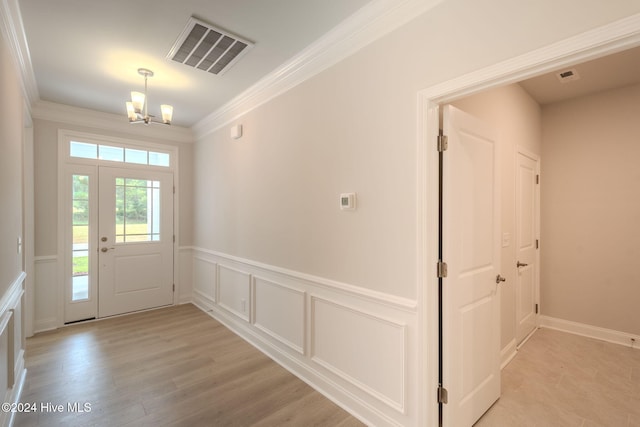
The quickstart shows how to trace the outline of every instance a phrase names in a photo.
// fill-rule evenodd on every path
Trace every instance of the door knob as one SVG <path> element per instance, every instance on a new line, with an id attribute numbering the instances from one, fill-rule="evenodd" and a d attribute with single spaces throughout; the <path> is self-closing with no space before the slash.
<path id="1" fill-rule="evenodd" d="M 110 248 L 106 247 L 102 247 L 101 250 L 101 252 L 105 253 L 109 250 L 112 249 L 116 249 L 113 247 Z"/>
<path id="2" fill-rule="evenodd" d="M 501 282 L 505 282 L 506 280 L 506 278 L 502 277 L 499 273 L 496 277 L 496 283 L 499 284 Z"/>
<path id="3" fill-rule="evenodd" d="M 518 268 L 520 267 L 524 267 L 529 265 L 525 263 L 521 263 L 520 261 L 517 261 L 517 266 Z"/>

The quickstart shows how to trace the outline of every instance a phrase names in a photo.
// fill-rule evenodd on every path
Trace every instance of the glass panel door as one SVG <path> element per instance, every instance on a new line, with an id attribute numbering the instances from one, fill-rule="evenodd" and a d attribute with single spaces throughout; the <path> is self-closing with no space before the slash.
<path id="1" fill-rule="evenodd" d="M 92 166 L 78 166 L 65 176 L 65 188 L 67 192 L 65 215 L 65 279 L 65 312 L 64 319 L 66 323 L 89 319 L 97 317 L 97 214 L 97 168 Z"/>
<path id="2" fill-rule="evenodd" d="M 173 304 L 173 176 L 172 172 L 99 166 L 99 190 L 100 194 L 99 215 L 99 299 L 98 312 L 100 318 L 108 316 Z"/>

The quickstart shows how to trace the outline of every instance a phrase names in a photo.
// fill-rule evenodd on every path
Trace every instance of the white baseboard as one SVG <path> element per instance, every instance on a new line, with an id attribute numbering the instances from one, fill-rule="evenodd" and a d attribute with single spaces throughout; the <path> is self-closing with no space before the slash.
<path id="1" fill-rule="evenodd" d="M 512 339 L 501 351 L 501 370 L 505 368 L 517 354 L 517 345 L 515 339 Z"/>
<path id="2" fill-rule="evenodd" d="M 540 326 L 545 328 L 557 330 L 600 340 L 633 348 L 640 348 L 640 336 L 624 332 L 561 319 L 545 316 L 540 316 Z M 635 340 L 635 345 L 632 345 L 632 340 Z"/>

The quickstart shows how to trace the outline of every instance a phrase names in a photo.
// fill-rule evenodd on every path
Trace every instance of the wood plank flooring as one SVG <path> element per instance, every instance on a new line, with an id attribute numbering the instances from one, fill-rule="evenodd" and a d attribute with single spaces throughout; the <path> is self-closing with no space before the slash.
<path id="1" fill-rule="evenodd" d="M 26 358 L 27 376 L 21 399 L 22 403 L 35 402 L 39 412 L 16 414 L 15 426 L 308 426 L 363 426 L 360 422 L 230 331 L 218 322 L 192 305 L 183 305 L 73 326 L 37 335 L 27 340 Z M 41 405 L 49 403 L 65 407 L 62 412 L 41 412 Z M 76 403 L 80 409 L 89 403 L 91 412 L 70 412 L 68 406 Z"/>
<path id="2" fill-rule="evenodd" d="M 476 423 L 476 427 L 503 427 L 516 426 L 520 427 L 565 426 L 588 427 L 640 427 L 640 350 L 548 329 L 539 329 L 520 350 L 517 355 L 502 371 L 502 396 L 484 416 Z"/>

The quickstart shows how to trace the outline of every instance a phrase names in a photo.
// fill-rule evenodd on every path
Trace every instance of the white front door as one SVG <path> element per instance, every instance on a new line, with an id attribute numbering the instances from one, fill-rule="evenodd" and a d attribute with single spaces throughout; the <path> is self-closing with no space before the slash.
<path id="1" fill-rule="evenodd" d="M 497 163 L 497 138 L 495 132 L 481 121 L 451 106 L 444 106 L 443 111 L 443 130 L 448 139 L 448 149 L 443 153 L 442 172 L 443 187 L 442 222 L 442 256 L 448 267 L 448 275 L 443 279 L 442 346 L 442 385 L 448 392 L 448 403 L 443 405 L 443 425 L 451 427 L 470 427 L 500 397 L 500 310 L 497 277 L 500 273 L 500 187 Z"/>
<path id="2" fill-rule="evenodd" d="M 98 318 L 173 304 L 173 174 L 168 172 L 99 166 L 98 282 Z"/>
<path id="3" fill-rule="evenodd" d="M 533 332 L 537 325 L 538 283 L 538 219 L 539 193 L 537 181 L 538 173 L 538 157 L 519 148 L 516 159 L 516 257 L 517 261 L 516 288 L 516 312 L 517 324 L 516 337 L 519 344 Z"/>

